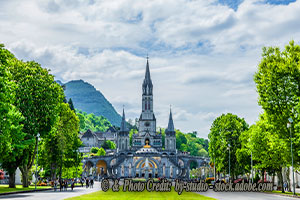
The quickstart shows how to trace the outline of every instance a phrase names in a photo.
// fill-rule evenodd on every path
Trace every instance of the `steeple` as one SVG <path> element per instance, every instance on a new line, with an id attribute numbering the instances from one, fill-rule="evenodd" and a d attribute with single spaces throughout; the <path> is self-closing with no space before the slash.
<path id="1" fill-rule="evenodd" d="M 168 127 L 166 131 L 169 132 L 175 132 L 174 125 L 172 117 L 172 112 L 170 107 L 170 113 L 169 118 Z"/>
<path id="2" fill-rule="evenodd" d="M 143 82 L 143 94 L 146 95 L 152 95 L 152 91 L 153 87 L 150 74 L 149 64 L 148 55 L 147 58 L 147 62 L 146 67 L 145 78 Z"/>
<path id="3" fill-rule="evenodd" d="M 124 107 L 123 108 L 123 112 L 121 124 L 120 128 L 120 132 L 127 132 L 128 130 L 126 124 L 125 116 Z"/>

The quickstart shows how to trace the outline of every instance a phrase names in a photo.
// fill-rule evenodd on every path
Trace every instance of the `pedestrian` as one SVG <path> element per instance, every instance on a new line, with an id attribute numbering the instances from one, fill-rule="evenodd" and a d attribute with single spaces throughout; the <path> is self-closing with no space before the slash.
<path id="1" fill-rule="evenodd" d="M 64 190 L 63 189 L 63 182 L 61 178 L 60 179 L 59 183 L 60 181 L 60 191 Z"/>
<path id="2" fill-rule="evenodd" d="M 80 180 L 80 182 L 83 188 L 84 181 L 82 177 Z"/>
<path id="3" fill-rule="evenodd" d="M 65 186 L 65 191 L 67 191 L 68 185 L 68 181 L 69 180 L 65 179 L 64 188 Z"/>
<path id="4" fill-rule="evenodd" d="M 287 185 L 286 181 L 285 183 L 284 181 L 284 190 L 287 191 L 288 190 Z"/>
<path id="5" fill-rule="evenodd" d="M 56 192 L 57 188 L 58 183 L 56 178 L 54 181 L 54 192 L 55 190 Z"/>
<path id="6" fill-rule="evenodd" d="M 75 184 L 75 183 L 74 179 L 72 179 L 71 182 L 71 186 L 72 192 Z"/>
<path id="7" fill-rule="evenodd" d="M 92 178 L 90 181 L 91 185 L 90 183 L 91 187 L 92 188 L 93 188 L 94 180 Z"/>
<path id="8" fill-rule="evenodd" d="M 86 178 L 86 188 L 90 187 L 89 186 L 89 180 L 90 179 Z"/>

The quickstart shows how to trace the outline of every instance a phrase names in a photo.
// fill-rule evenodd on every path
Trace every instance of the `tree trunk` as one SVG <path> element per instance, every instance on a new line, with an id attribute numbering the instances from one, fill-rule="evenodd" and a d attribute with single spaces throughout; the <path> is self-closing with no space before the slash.
<path id="1" fill-rule="evenodd" d="M 285 193 L 283 185 L 283 179 L 282 172 L 282 168 L 280 168 L 280 170 L 278 172 L 279 186 L 281 186 L 281 189 L 282 193 Z"/>
<path id="2" fill-rule="evenodd" d="M 23 167 L 19 167 L 21 171 L 22 175 L 22 182 L 23 188 L 27 188 L 29 185 L 29 171 L 26 166 L 21 166 Z M 36 178 L 37 180 L 37 177 Z"/>
<path id="3" fill-rule="evenodd" d="M 291 184 L 290 175 L 290 169 L 288 166 L 286 169 L 286 176 L 288 184 L 288 191 L 291 192 L 292 191 L 291 188 L 292 182 Z"/>
<path id="4" fill-rule="evenodd" d="M 264 170 L 261 171 L 262 179 L 262 183 L 264 183 Z"/>
<path id="5" fill-rule="evenodd" d="M 15 182 L 15 171 L 13 172 L 9 172 L 9 188 L 15 188 L 16 187 Z"/>

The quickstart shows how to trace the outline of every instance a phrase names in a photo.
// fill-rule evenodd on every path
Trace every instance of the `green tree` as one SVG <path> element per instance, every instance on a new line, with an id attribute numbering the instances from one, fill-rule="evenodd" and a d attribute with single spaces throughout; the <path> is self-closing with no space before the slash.
<path id="1" fill-rule="evenodd" d="M 103 144 L 102 143 L 102 148 L 105 149 L 116 149 L 116 144 L 113 142 L 109 140 L 105 140 Z"/>
<path id="2" fill-rule="evenodd" d="M 254 79 L 259 97 L 258 103 L 264 110 L 268 120 L 268 123 L 274 127 L 278 135 L 278 139 L 284 141 L 289 140 L 289 131 L 287 127 L 288 118 L 291 117 L 296 121 L 295 116 L 292 112 L 292 109 L 299 104 L 300 90 L 300 46 L 291 41 L 282 52 L 278 47 L 264 47 L 261 61 L 258 66 L 258 70 L 255 74 Z M 282 158 L 281 166 L 284 167 L 290 166 L 291 162 L 291 156 L 287 156 L 286 158 Z M 300 161 L 298 156 L 294 156 L 296 168 L 299 165 Z M 288 145 L 290 144 L 286 143 L 284 144 Z M 297 143 L 295 146 L 299 146 Z"/>
<path id="3" fill-rule="evenodd" d="M 28 181 L 29 171 L 34 162 L 36 153 L 38 140 L 37 135 L 39 133 L 43 139 L 49 134 L 56 120 L 58 112 L 58 104 L 63 101 L 64 94 L 62 88 L 54 81 L 54 77 L 50 75 L 48 70 L 43 68 L 37 63 L 32 61 L 30 62 L 24 62 L 13 59 L 8 64 L 10 73 L 12 74 L 11 78 L 16 84 L 16 100 L 15 105 L 25 118 L 24 125 L 22 131 L 26 134 L 24 138 L 29 143 L 23 151 L 23 155 L 19 159 L 20 165 L 19 167 L 22 173 L 23 187 L 28 187 Z"/>
<path id="4" fill-rule="evenodd" d="M 72 99 L 70 98 L 68 102 L 69 105 L 71 110 L 75 112 L 75 110 Z"/>
<path id="5" fill-rule="evenodd" d="M 288 148 L 287 141 L 279 137 L 280 134 L 278 130 L 276 130 L 275 126 L 268 122 L 267 116 L 268 115 L 264 114 L 260 116 L 260 120 L 256 122 L 256 124 L 251 126 L 249 130 L 242 133 L 241 135 L 242 147 L 240 151 L 237 155 L 239 157 L 244 156 L 248 156 L 248 170 L 250 167 L 250 155 L 252 151 L 253 164 L 256 169 L 260 169 L 262 174 L 262 181 L 264 176 L 264 171 L 270 171 L 268 172 L 276 171 L 280 182 L 281 186 L 283 186 L 283 180 L 281 170 L 287 158 L 290 153 Z M 285 191 L 282 189 L 283 193 Z"/>
<path id="6" fill-rule="evenodd" d="M 223 114 L 215 119 L 211 127 L 210 132 L 208 136 L 209 140 L 209 152 L 211 159 L 216 161 L 216 170 L 220 172 L 229 172 L 229 149 L 230 151 L 230 164 L 231 162 L 230 168 L 231 176 L 234 178 L 240 173 L 242 172 L 241 167 L 237 161 L 236 155 L 236 151 L 241 148 L 241 143 L 239 139 L 242 132 L 248 130 L 248 125 L 243 118 L 240 118 L 236 115 L 229 113 L 227 115 Z"/>
<path id="7" fill-rule="evenodd" d="M 176 131 L 176 148 L 181 151 L 184 151 L 188 150 L 186 148 L 187 140 L 184 134 L 181 132 L 177 130 Z"/>
<path id="8" fill-rule="evenodd" d="M 130 130 L 129 133 L 130 145 L 132 145 L 132 140 L 133 134 L 137 134 L 138 132 L 138 130 L 133 128 L 133 129 Z"/>
<path id="9" fill-rule="evenodd" d="M 25 135 L 22 131 L 22 123 L 24 119 L 21 114 L 13 104 L 15 103 L 15 89 L 16 85 L 11 81 L 9 80 L 11 75 L 7 70 L 7 66 L 10 59 L 15 59 L 13 55 L 9 51 L 4 48 L 4 45 L 0 44 L 0 156 L 0 166 L 8 172 L 9 176 L 9 187 L 14 188 L 15 186 L 15 172 L 18 166 L 17 158 L 21 156 L 23 151 L 26 146 L 26 142 L 24 139 Z"/>
<path id="10" fill-rule="evenodd" d="M 199 156 L 208 157 L 208 152 L 203 148 L 199 150 L 198 149 L 197 155 Z"/>
<path id="11" fill-rule="evenodd" d="M 105 132 L 108 128 L 112 126 L 108 120 L 105 117 L 101 116 L 97 116 L 92 113 L 88 114 L 86 112 L 82 112 L 81 110 L 74 109 L 76 110 L 77 117 L 78 115 L 80 122 L 80 132 L 85 132 L 89 129 L 94 132 L 99 131 Z"/>
<path id="12" fill-rule="evenodd" d="M 100 148 L 97 153 L 96 155 L 99 156 L 105 156 L 106 155 L 106 151 L 102 148 Z"/>
<path id="13" fill-rule="evenodd" d="M 92 147 L 90 150 L 90 152 L 96 154 L 99 150 L 99 148 L 97 147 Z"/>

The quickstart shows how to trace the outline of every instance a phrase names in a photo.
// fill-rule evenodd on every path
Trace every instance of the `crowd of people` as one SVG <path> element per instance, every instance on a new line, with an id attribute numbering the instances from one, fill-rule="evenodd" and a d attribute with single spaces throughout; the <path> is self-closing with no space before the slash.
<path id="1" fill-rule="evenodd" d="M 82 188 L 86 183 L 86 188 L 93 188 L 94 182 L 93 178 L 81 178 L 79 179 L 56 179 L 53 184 L 54 190 L 55 192 L 59 188 L 60 191 L 67 191 L 67 190 L 70 185 L 71 190 L 73 190 L 75 186 L 76 183 L 80 183 Z"/>

